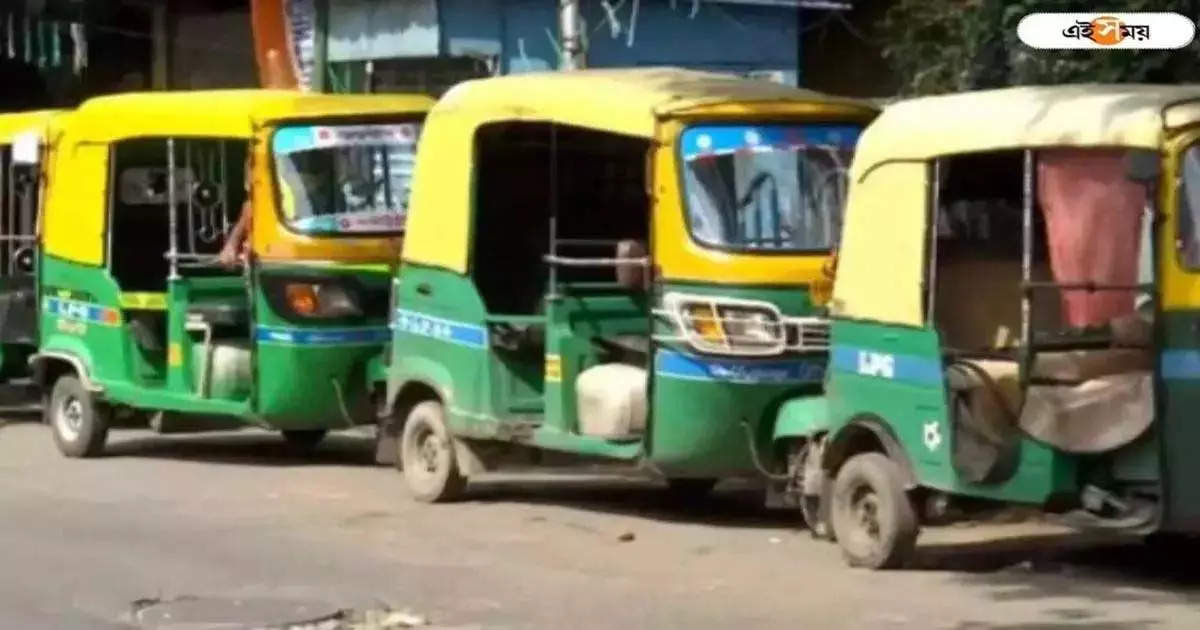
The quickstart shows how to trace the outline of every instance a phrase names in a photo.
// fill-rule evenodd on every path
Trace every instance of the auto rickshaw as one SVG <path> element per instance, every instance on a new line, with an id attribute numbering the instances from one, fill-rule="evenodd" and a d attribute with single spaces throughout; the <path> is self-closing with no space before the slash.
<path id="1" fill-rule="evenodd" d="M 37 227 L 43 188 L 46 180 L 40 167 L 45 138 L 51 124 L 66 114 L 60 111 L 48 110 L 5 114 L 0 114 L 0 381 L 28 376 L 28 358 L 37 348 L 37 312 L 36 275 Z"/>
<path id="2" fill-rule="evenodd" d="M 398 463 L 416 500 L 449 500 L 459 494 L 469 476 L 528 456 L 547 462 L 589 458 L 648 467 L 685 496 L 706 492 L 719 478 L 757 474 L 780 465 L 770 446 L 776 407 L 787 396 L 819 388 L 824 371 L 828 329 L 819 312 L 830 287 L 823 270 L 839 230 L 846 167 L 861 129 L 877 113 L 870 105 L 764 82 L 711 73 L 655 68 L 529 74 L 469 81 L 450 90 L 431 111 L 424 129 L 402 262 L 394 291 L 393 340 L 387 367 L 388 383 L 378 458 Z"/>
<path id="3" fill-rule="evenodd" d="M 810 513 L 817 528 L 829 524 L 850 565 L 883 568 L 903 566 L 912 556 L 920 524 L 1004 503 L 1038 506 L 1075 526 L 1141 534 L 1188 534 L 1200 531 L 1200 461 L 1191 451 L 1200 439 L 1193 417 L 1200 394 L 1200 235 L 1200 87 L 1084 85 L 1016 88 L 915 99 L 892 105 L 864 132 L 855 156 L 832 302 L 830 365 L 824 397 L 800 397 L 783 405 L 777 425 L 789 429 L 776 446 L 805 454 L 791 484 L 823 508 Z"/>
<path id="4" fill-rule="evenodd" d="M 131 94 L 98 98 L 84 103 L 55 137 L 44 221 L 39 281 L 41 300 L 40 345 L 31 362 L 37 382 L 51 391 L 45 413 L 61 451 L 70 457 L 101 454 L 109 425 L 135 423 L 164 433 L 251 425 L 282 432 L 289 442 L 302 447 L 314 445 L 327 430 L 375 422 L 375 406 L 367 389 L 367 365 L 388 342 L 388 296 L 405 214 L 412 163 L 421 122 L 432 101 L 425 96 L 333 96 L 280 91 L 250 90 Z M 216 258 L 247 200 L 253 209 L 253 229 L 245 267 L 230 269 Z"/>

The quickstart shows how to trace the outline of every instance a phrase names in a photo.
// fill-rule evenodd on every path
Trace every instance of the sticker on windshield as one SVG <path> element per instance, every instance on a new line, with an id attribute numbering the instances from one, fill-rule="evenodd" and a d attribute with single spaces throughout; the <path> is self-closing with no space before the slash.
<path id="1" fill-rule="evenodd" d="M 859 126 L 847 125 L 810 124 L 806 125 L 710 125 L 689 127 L 682 135 L 682 151 L 684 159 L 689 161 L 700 157 L 724 155 L 743 152 L 789 150 L 807 147 L 824 146 L 847 150 L 854 148 L 861 130 Z"/>
<path id="2" fill-rule="evenodd" d="M 403 123 L 384 125 L 293 126 L 280 128 L 273 136 L 273 150 L 275 154 L 286 154 L 325 148 L 374 146 L 413 146 L 419 137 L 420 123 Z"/>
<path id="3" fill-rule="evenodd" d="M 403 230 L 405 222 L 405 215 L 398 212 L 373 210 L 369 211 L 328 215 L 320 215 L 305 217 L 294 221 L 295 227 L 302 231 L 354 233 L 387 232 Z"/>

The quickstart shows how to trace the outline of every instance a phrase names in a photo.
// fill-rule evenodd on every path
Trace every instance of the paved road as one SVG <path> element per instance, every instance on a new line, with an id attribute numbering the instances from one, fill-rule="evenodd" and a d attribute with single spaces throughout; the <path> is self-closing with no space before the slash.
<path id="1" fill-rule="evenodd" d="M 193 596 L 230 602 L 303 601 L 342 607 L 409 607 L 443 626 L 489 628 L 760 628 L 1008 630 L 1017 628 L 1114 630 L 1200 627 L 1200 573 L 1193 559 L 1149 558 L 1141 546 L 1110 541 L 1092 542 L 1039 524 L 933 530 L 922 537 L 921 570 L 882 573 L 848 570 L 834 548 L 794 529 L 787 517 L 759 510 L 754 494 L 723 490 L 702 505 L 686 509 L 666 506 L 659 488 L 633 481 L 550 478 L 494 478 L 474 485 L 472 499 L 452 506 L 423 506 L 408 501 L 396 473 L 369 465 L 369 443 L 355 437 L 333 437 L 310 460 L 289 456 L 275 436 L 255 433 L 165 438 L 138 433 L 116 434 L 109 457 L 88 461 L 60 459 L 45 427 L 25 420 L 0 427 L 0 628 L 128 628 L 132 601 Z"/>

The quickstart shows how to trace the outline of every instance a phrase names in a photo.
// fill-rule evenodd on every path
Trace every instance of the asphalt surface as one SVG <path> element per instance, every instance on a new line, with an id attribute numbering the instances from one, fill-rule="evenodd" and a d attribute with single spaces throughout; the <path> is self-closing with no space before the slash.
<path id="1" fill-rule="evenodd" d="M 143 616 L 144 606 L 209 605 L 212 621 L 229 606 L 326 609 L 409 609 L 440 627 L 483 628 L 858 628 L 970 630 L 1200 628 L 1200 575 L 1195 554 L 1153 554 L 1135 541 L 1090 539 L 1039 523 L 994 524 L 927 530 L 921 538 L 919 570 L 877 573 L 845 568 L 835 546 L 813 540 L 786 514 L 764 511 L 754 492 L 719 488 L 711 499 L 691 506 L 671 506 L 659 486 L 635 480 L 520 476 L 492 477 L 473 484 L 468 501 L 432 507 L 409 501 L 396 472 L 372 466 L 369 439 L 335 435 L 308 458 L 290 454 L 278 437 L 264 432 L 163 438 L 138 431 L 114 434 L 107 458 L 68 461 L 57 454 L 47 428 L 28 417 L 13 417 L 0 428 L 0 628 L 61 628 L 216 627 L 184 624 L 182 615 Z"/>

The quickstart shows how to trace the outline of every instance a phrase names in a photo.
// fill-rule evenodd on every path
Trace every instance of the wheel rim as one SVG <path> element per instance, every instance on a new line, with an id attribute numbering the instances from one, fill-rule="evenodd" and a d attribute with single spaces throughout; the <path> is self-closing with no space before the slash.
<path id="1" fill-rule="evenodd" d="M 443 472 L 446 459 L 446 449 L 438 434 L 427 425 L 423 424 L 413 432 L 411 443 L 409 445 L 409 456 L 405 463 L 404 470 L 412 475 L 416 481 L 423 485 L 434 483 Z"/>
<path id="2" fill-rule="evenodd" d="M 873 553 L 881 544 L 883 527 L 880 521 L 880 514 L 882 507 L 879 496 L 871 486 L 862 484 L 854 488 L 850 498 L 848 519 L 851 526 L 850 541 L 854 547 L 868 554 Z"/>
<path id="3" fill-rule="evenodd" d="M 77 440 L 82 432 L 84 420 L 84 413 L 83 402 L 74 396 L 66 396 L 59 404 L 55 411 L 56 426 L 60 434 L 65 440 L 73 442 Z"/>

